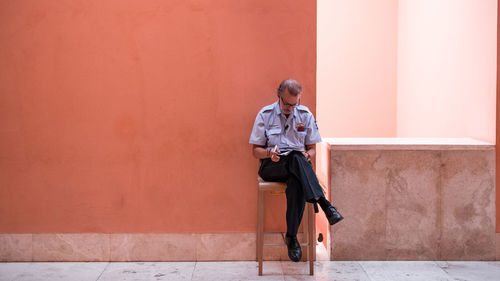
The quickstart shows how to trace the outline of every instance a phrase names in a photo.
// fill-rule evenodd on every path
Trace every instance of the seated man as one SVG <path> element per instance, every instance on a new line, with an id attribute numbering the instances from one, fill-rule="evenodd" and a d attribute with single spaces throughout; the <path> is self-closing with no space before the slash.
<path id="1" fill-rule="evenodd" d="M 315 203 L 319 203 L 331 226 L 343 219 L 343 218 L 324 196 L 323 190 L 319 184 L 310 160 L 315 156 L 315 144 L 321 141 L 314 117 L 307 107 L 300 104 L 302 88 L 298 82 L 292 79 L 287 79 L 280 84 L 277 91 L 278 101 L 261 109 L 257 115 L 249 141 L 253 146 L 253 156 L 261 160 L 261 164 L 258 172 L 261 178 L 267 181 L 286 182 L 287 186 L 286 191 L 287 206 L 286 215 L 287 230 L 286 237 L 289 258 L 296 262 L 300 261 L 302 254 L 301 249 L 296 237 L 305 207 L 306 201 L 314 204 L 315 212 L 319 212 Z"/>

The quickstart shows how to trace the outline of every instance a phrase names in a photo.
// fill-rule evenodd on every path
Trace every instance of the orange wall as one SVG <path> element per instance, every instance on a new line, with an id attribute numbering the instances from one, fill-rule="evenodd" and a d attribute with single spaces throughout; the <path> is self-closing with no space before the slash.
<path id="1" fill-rule="evenodd" d="M 317 79 L 317 92 L 318 126 L 323 137 L 396 137 L 396 131 L 397 25 L 398 0 L 379 0 L 375 1 L 355 0 L 318 0 Z"/>
<path id="2" fill-rule="evenodd" d="M 255 232 L 257 159 L 252 158 L 248 138 L 257 112 L 262 106 L 275 101 L 275 89 L 282 79 L 292 77 L 302 82 L 304 87 L 303 103 L 315 111 L 316 27 L 316 1 L 223 0 L 219 1 L 121 1 L 33 1 L 0 1 L 0 139 L 0 233 L 123 232 L 127 233 L 160 232 L 176 233 L 239 232 Z M 270 224 L 284 224 L 284 197 L 276 200 Z"/>

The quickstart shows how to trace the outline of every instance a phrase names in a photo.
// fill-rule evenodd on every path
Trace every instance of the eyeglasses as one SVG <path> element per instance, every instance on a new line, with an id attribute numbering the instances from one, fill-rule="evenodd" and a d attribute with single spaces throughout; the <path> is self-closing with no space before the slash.
<path id="1" fill-rule="evenodd" d="M 290 107 L 294 107 L 298 105 L 300 105 L 300 98 L 298 102 L 299 103 L 294 104 L 290 104 L 285 102 L 280 95 L 280 99 L 283 105 L 283 106 Z"/>

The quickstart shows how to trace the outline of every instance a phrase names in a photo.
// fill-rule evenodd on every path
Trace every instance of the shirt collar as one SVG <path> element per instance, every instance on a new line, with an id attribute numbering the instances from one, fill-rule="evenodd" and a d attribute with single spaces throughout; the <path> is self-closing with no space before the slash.
<path id="1" fill-rule="evenodd" d="M 281 115 L 281 112 L 279 104 L 279 98 L 277 102 L 275 102 L 275 110 L 277 114 L 277 115 Z"/>
<path id="2" fill-rule="evenodd" d="M 279 98 L 278 100 L 275 104 L 275 108 L 277 115 L 281 115 L 281 112 L 279 104 Z M 293 111 L 293 115 L 296 119 L 298 116 L 298 111 L 297 106 L 296 106 Z"/>

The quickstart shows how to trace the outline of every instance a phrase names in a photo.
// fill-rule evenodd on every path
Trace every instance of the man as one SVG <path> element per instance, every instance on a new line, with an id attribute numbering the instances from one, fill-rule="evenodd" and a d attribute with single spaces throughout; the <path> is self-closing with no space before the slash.
<path id="1" fill-rule="evenodd" d="M 331 226 L 343 219 L 343 218 L 324 196 L 323 190 L 319 184 L 310 160 L 315 157 L 315 144 L 321 141 L 314 117 L 307 107 L 299 104 L 302 92 L 302 86 L 296 81 L 292 79 L 282 81 L 277 90 L 278 101 L 261 109 L 256 118 L 250 138 L 254 157 L 261 159 L 261 164 L 258 172 L 261 178 L 267 181 L 286 182 L 287 186 L 286 193 L 287 204 L 286 217 L 287 228 L 286 239 L 289 259 L 296 262 L 300 261 L 302 254 L 296 235 L 304 212 L 306 201 L 314 204 L 315 212 L 319 212 L 316 203 L 319 203 Z M 284 156 L 283 152 L 290 152 Z"/>

